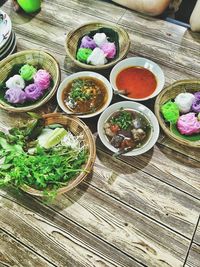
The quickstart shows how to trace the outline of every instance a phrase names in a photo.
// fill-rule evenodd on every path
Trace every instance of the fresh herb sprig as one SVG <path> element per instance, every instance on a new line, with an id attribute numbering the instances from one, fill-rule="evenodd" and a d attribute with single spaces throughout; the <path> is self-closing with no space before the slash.
<path id="1" fill-rule="evenodd" d="M 72 87 L 70 92 L 69 97 L 75 101 L 84 101 L 88 100 L 92 97 L 92 93 L 90 89 L 92 87 L 94 87 L 94 84 L 87 80 L 75 79 L 72 84 Z"/>
<path id="2" fill-rule="evenodd" d="M 110 120 L 110 123 L 113 125 L 117 125 L 121 128 L 120 129 L 128 130 L 132 125 L 133 117 L 132 119 L 132 114 L 130 112 L 122 110 L 121 111 L 120 109 L 119 114 L 117 114 L 114 118 L 113 116 Z"/>
<path id="3" fill-rule="evenodd" d="M 87 149 L 75 150 L 60 144 L 49 149 L 46 149 L 40 146 L 36 146 L 33 154 L 29 152 L 30 144 L 33 142 L 38 143 L 33 139 L 33 133 L 36 132 L 39 136 L 39 129 L 43 124 L 40 119 L 36 122 L 32 123 L 27 127 L 23 126 L 22 128 L 13 128 L 10 132 L 10 134 L 5 134 L 0 131 L 0 186 L 6 186 L 10 185 L 19 188 L 22 186 L 26 185 L 39 190 L 43 190 L 45 194 L 54 192 L 53 196 L 57 189 L 67 184 L 67 182 L 81 172 L 84 171 L 82 167 L 86 161 L 88 156 Z"/>
<path id="4" fill-rule="evenodd" d="M 43 190 L 48 188 L 51 189 L 56 186 L 58 188 L 64 184 L 69 180 L 82 171 L 81 165 L 85 163 L 87 156 L 85 149 L 78 154 L 72 150 L 64 148 L 56 151 L 54 149 L 46 150 L 42 147 L 38 147 L 34 155 L 30 155 L 24 152 L 18 154 L 17 151 L 7 154 L 7 156 L 5 152 L 5 162 L 1 165 L 0 172 L 4 179 L 1 179 L 0 185 L 6 185 L 11 184 L 17 187 L 27 185 L 34 188 L 39 190 Z"/>

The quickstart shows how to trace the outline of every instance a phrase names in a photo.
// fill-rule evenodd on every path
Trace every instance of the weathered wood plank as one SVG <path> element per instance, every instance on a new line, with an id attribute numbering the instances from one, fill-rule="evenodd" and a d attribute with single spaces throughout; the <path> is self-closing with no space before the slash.
<path id="1" fill-rule="evenodd" d="M 200 166 L 199 161 L 194 160 L 184 155 L 170 149 L 157 143 L 151 150 L 139 156 L 135 157 L 119 157 L 127 163 L 139 170 L 152 176 L 183 191 L 188 193 L 192 196 L 194 196 L 199 199 L 200 197 L 200 187 L 199 172 Z M 105 148 L 98 138 L 96 143 L 98 147 L 110 154 L 113 154 Z"/>
<path id="2" fill-rule="evenodd" d="M 177 143 L 169 138 L 162 132 L 161 131 L 160 137 L 158 141 L 158 142 L 167 147 L 172 149 L 177 152 L 179 152 L 184 155 L 188 157 L 189 158 L 194 159 L 199 162 L 200 162 L 199 151 L 198 147 L 197 149 L 190 147 L 184 146 L 178 143 Z"/>
<path id="3" fill-rule="evenodd" d="M 160 267 L 174 267 L 178 266 L 181 267 L 186 256 L 187 249 L 189 245 L 189 240 L 184 238 L 160 225 L 152 220 L 116 201 L 99 191 L 82 183 L 79 187 L 66 194 L 59 197 L 51 207 L 62 216 L 77 223 L 82 227 L 107 242 L 113 244 L 114 247 L 122 251 L 126 254 L 142 263 L 151 267 L 155 266 Z M 60 252 L 60 257 L 66 254 L 71 255 L 71 251 L 72 241 L 76 243 L 74 237 L 69 237 L 65 229 L 60 229 L 46 219 L 30 211 L 24 210 L 18 205 L 2 198 L 3 208 L 1 214 L 1 220 L 6 230 L 14 235 L 24 243 L 28 243 L 32 240 L 31 246 L 36 250 L 43 242 L 48 243 L 48 251 L 43 251 L 45 257 L 50 257 L 53 263 L 52 252 L 55 255 L 58 250 L 50 251 L 56 243 Z M 73 255 L 78 262 L 81 261 L 80 256 Z M 86 255 L 84 251 L 80 255 Z M 78 243 L 80 247 L 80 239 Z M 62 250 L 64 247 L 65 251 Z"/>
<path id="4" fill-rule="evenodd" d="M 98 266 L 112 267 L 121 266 L 115 263 L 115 259 L 112 260 L 99 254 L 97 248 L 91 248 L 90 244 L 86 244 L 78 238 L 73 236 L 70 231 L 70 229 L 67 230 L 59 228 L 54 224 L 45 218 L 34 213 L 5 198 L 1 198 L 1 215 L 0 213 L 2 227 L 10 234 L 16 237 L 19 241 L 47 259 L 55 265 L 58 266 L 93 266 L 91 267 Z"/>
<path id="5" fill-rule="evenodd" d="M 100 192 L 89 187 L 86 194 L 80 193 L 87 187 L 83 184 L 79 187 L 81 191 L 75 190 L 64 196 L 57 202 L 53 206 L 57 211 L 62 209 L 61 213 L 65 216 L 77 221 L 78 223 L 92 232 L 97 234 L 109 243 L 113 243 L 117 247 L 146 265 L 151 266 L 182 266 L 182 253 L 185 254 L 185 250 L 188 245 L 188 241 L 168 230 L 144 216 L 125 206 L 118 202 L 113 201 L 113 199 L 108 197 Z M 71 202 L 71 207 L 65 208 L 67 202 Z M 80 219 L 78 216 L 80 213 Z"/>
<path id="6" fill-rule="evenodd" d="M 191 239 L 198 220 L 200 212 L 200 201 L 196 200 L 184 193 L 183 193 L 175 188 L 167 185 L 135 167 L 131 167 L 128 163 L 124 163 L 117 159 L 110 157 L 110 155 L 98 150 L 95 164 L 93 179 L 89 183 L 125 203 L 149 216 L 153 219 L 158 221 L 187 237 Z M 137 166 L 136 162 L 135 166 Z"/>
<path id="7" fill-rule="evenodd" d="M 125 14 L 126 8 L 120 6 L 115 4 L 103 1 L 84 0 L 78 1 L 68 0 L 70 1 L 60 0 L 56 0 L 52 2 L 51 0 L 43 1 L 41 11 L 36 15 L 38 18 L 49 19 L 49 15 L 51 12 L 52 16 L 51 19 L 59 21 L 62 19 L 59 15 L 63 12 L 68 14 L 65 15 L 71 15 L 71 18 L 75 18 L 76 14 L 82 14 L 79 18 L 80 23 L 83 24 L 84 22 L 84 17 L 88 15 L 93 17 L 93 21 L 97 21 L 99 19 L 113 23 L 118 22 L 121 17 Z M 8 0 L 3 6 L 4 9 L 6 7 L 12 10 L 12 0 Z M 112 9 L 112 15 L 110 14 Z M 24 16 L 21 13 L 20 16 Z M 71 21 L 72 23 L 77 22 Z M 33 15 L 30 14 L 29 17 Z"/>
<path id="8" fill-rule="evenodd" d="M 185 267 L 199 267 L 200 265 L 200 246 L 195 244 L 192 244 L 191 249 L 190 249 L 188 257 L 186 263 Z"/>
<path id="9" fill-rule="evenodd" d="M 200 77 L 200 73 L 199 69 L 200 63 L 199 54 L 195 51 L 191 51 L 188 47 L 180 49 L 179 45 L 173 43 L 169 43 L 164 40 L 157 39 L 156 35 L 152 32 L 151 36 L 145 32 L 139 33 L 132 29 L 127 29 L 131 40 L 131 44 L 130 51 L 132 52 L 148 58 L 162 65 L 163 64 L 168 67 L 179 70 L 183 73 L 186 73 L 196 78 Z"/>
<path id="10" fill-rule="evenodd" d="M 58 5 L 60 9 L 61 8 L 66 7 L 82 12 L 84 12 L 84 14 L 89 14 L 102 19 L 113 22 L 116 22 L 122 17 L 126 10 L 125 8 L 114 4 L 111 2 L 102 1 L 96 0 L 97 1 L 91 0 L 83 0 L 79 1 L 69 0 L 68 1 L 62 0 L 54 0 L 54 5 Z M 52 4 L 52 0 L 48 0 L 45 2 L 49 2 L 51 4 Z M 112 16 L 111 14 L 112 11 Z"/>
<path id="11" fill-rule="evenodd" d="M 194 242 L 198 244 L 200 247 L 200 221 L 198 224 L 194 238 Z"/>
<path id="12" fill-rule="evenodd" d="M 43 1 L 43 7 L 40 12 L 34 15 L 24 13 L 18 14 L 15 13 L 12 8 L 11 1 L 8 1 L 2 8 L 7 12 L 12 19 L 13 23 L 13 27 L 18 27 L 21 29 L 23 29 L 25 25 L 22 24 L 29 22 L 31 18 L 31 23 L 29 23 L 29 26 L 37 29 L 37 21 L 41 24 L 42 28 L 46 26 L 49 31 L 50 31 L 52 27 L 52 34 L 54 32 L 55 36 L 58 36 L 60 32 L 65 32 L 67 28 L 70 30 L 81 25 L 82 24 L 94 21 L 101 21 L 101 22 L 105 21 L 103 17 L 98 18 L 95 13 L 92 15 L 84 13 L 81 11 L 77 11 L 73 9 L 63 6 L 61 7 L 53 2 Z M 42 31 L 38 31 L 39 35 L 42 35 Z M 27 31 L 30 30 L 26 27 L 25 27 Z M 55 41 L 60 41 L 56 39 Z"/>
<path id="13" fill-rule="evenodd" d="M 164 20 L 143 15 L 130 10 L 127 10 L 125 14 L 123 15 L 118 23 L 139 33 L 144 33 L 150 36 L 152 35 L 159 40 L 160 43 L 164 42 L 169 45 L 171 43 L 177 44 L 177 48 L 178 46 L 181 51 L 184 47 L 193 53 L 199 54 L 200 50 L 199 33 L 195 33 L 188 30 L 184 27 L 165 21 Z"/>
<path id="14" fill-rule="evenodd" d="M 32 251 L 26 247 L 9 235 L 2 229 L 0 229 L 0 266 L 4 266 L 23 267 L 51 267 L 56 266 L 48 262 L 41 257 L 37 254 L 36 254 Z"/>
<path id="15" fill-rule="evenodd" d="M 73 242 L 73 245 L 69 244 L 76 252 L 70 254 L 76 260 L 76 254 L 79 250 L 83 256 L 83 260 L 86 265 L 86 261 L 87 263 L 87 258 L 91 258 L 91 264 L 93 262 L 95 267 L 98 266 L 98 262 L 102 259 L 109 259 L 108 262 L 113 262 L 113 266 L 125 267 L 129 266 L 140 267 L 144 266 L 140 264 L 132 258 L 129 257 L 119 250 L 108 244 L 104 242 L 95 235 L 93 235 L 89 232 L 80 227 L 75 223 L 71 221 L 71 218 L 67 219 L 54 210 L 33 198 L 27 194 L 20 193 L 13 191 L 4 192 L 2 189 L 0 192 L 1 197 L 3 197 L 3 206 L 7 205 L 18 219 L 19 223 L 24 225 L 24 221 L 28 223 L 25 226 L 28 231 L 32 231 L 32 229 L 34 233 L 37 226 L 40 230 L 40 221 L 44 221 L 47 220 L 45 227 L 49 228 L 49 224 L 54 225 L 58 230 L 59 228 L 59 233 L 64 232 L 63 235 L 68 236 L 65 238 L 72 240 L 76 240 L 76 242 Z M 19 231 L 19 234 L 16 234 L 16 229 L 14 226 L 12 233 L 13 234 L 28 246 L 32 246 L 32 250 L 33 249 L 44 256 L 46 252 L 48 257 L 48 250 L 44 252 L 40 247 L 36 241 L 35 243 L 35 238 L 39 238 L 37 234 L 33 240 L 32 240 L 26 236 L 22 231 Z M 84 252 L 78 249 L 74 243 L 78 243 L 78 246 L 85 247 L 89 250 L 84 261 Z M 55 253 L 52 256 L 54 261 L 56 260 Z M 47 242 L 52 247 L 52 241 Z M 63 244 L 66 245 L 69 241 L 65 242 L 64 243 L 62 239 Z M 74 266 L 79 266 L 77 261 Z M 33 216 L 37 220 L 32 221 Z M 30 216 L 30 220 L 25 217 Z M 46 235 L 46 232 L 42 232 L 42 234 Z M 107 266 L 102 262 L 102 266 Z M 69 249 L 65 252 L 69 253 Z M 92 265 L 87 265 L 88 266 L 94 266 Z M 33 245 L 30 244 L 33 242 Z M 62 250 L 60 253 L 62 254 Z"/>

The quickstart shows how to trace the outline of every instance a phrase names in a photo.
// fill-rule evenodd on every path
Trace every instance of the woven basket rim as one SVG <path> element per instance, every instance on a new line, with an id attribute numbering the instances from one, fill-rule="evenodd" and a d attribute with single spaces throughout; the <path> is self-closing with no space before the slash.
<path id="1" fill-rule="evenodd" d="M 5 64 L 9 64 L 14 59 L 18 57 L 19 56 L 21 56 L 34 53 L 38 53 L 42 54 L 47 58 L 51 58 L 51 59 L 54 63 L 54 64 L 56 71 L 56 75 L 57 79 L 54 81 L 54 85 L 50 92 L 48 93 L 44 99 L 40 101 L 35 104 L 34 103 L 31 105 L 24 107 L 17 107 L 11 106 L 7 104 L 0 103 L 0 108 L 1 108 L 7 111 L 16 112 L 25 112 L 30 111 L 36 109 L 41 106 L 48 102 L 53 96 L 56 92 L 60 82 L 61 78 L 61 71 L 59 65 L 59 64 L 53 55 L 52 56 L 49 52 L 42 50 L 35 49 L 32 49 L 28 50 L 24 50 L 10 55 L 1 61 L 0 62 L 0 70 Z"/>
<path id="2" fill-rule="evenodd" d="M 99 22 L 95 21 L 93 22 L 85 23 L 80 25 L 79 27 L 75 28 L 68 33 L 65 40 L 65 46 L 66 52 L 67 54 L 74 63 L 78 66 L 85 69 L 92 70 L 100 70 L 107 69 L 113 67 L 113 66 L 124 58 L 125 58 L 128 53 L 130 48 L 131 42 L 130 38 L 127 32 L 121 27 L 118 27 L 120 26 L 108 22 L 104 23 L 105 22 Z M 126 48 L 122 54 L 117 58 L 111 62 L 107 64 L 98 66 L 91 65 L 85 64 L 79 61 L 72 55 L 68 46 L 68 42 L 72 35 L 74 34 L 82 28 L 92 25 L 96 25 L 95 24 L 103 25 L 105 26 L 109 26 L 116 29 L 120 30 L 125 35 L 127 40 L 126 44 Z"/>
<path id="3" fill-rule="evenodd" d="M 191 79 L 193 80 L 186 79 L 188 80 L 181 80 L 177 81 L 166 87 L 165 87 L 157 97 L 155 103 L 154 108 L 155 114 L 157 118 L 162 129 L 167 136 L 174 141 L 182 145 L 194 148 L 200 148 L 200 140 L 198 141 L 191 141 L 183 139 L 181 139 L 174 134 L 169 130 L 169 128 L 165 122 L 162 115 L 161 116 L 160 110 L 161 106 L 163 103 L 161 100 L 164 95 L 169 91 L 174 89 L 175 88 L 180 85 L 185 85 L 195 84 L 200 86 L 200 80 Z"/>
<path id="4" fill-rule="evenodd" d="M 60 195 L 74 188 L 86 178 L 91 172 L 92 171 L 96 156 L 96 150 L 95 141 L 93 136 L 89 128 L 83 121 L 78 118 L 74 116 L 63 115 L 62 113 L 50 113 L 42 115 L 44 116 L 42 117 L 46 120 L 50 118 L 65 118 L 72 121 L 77 123 L 84 131 L 88 139 L 88 145 L 90 153 L 87 161 L 84 168 L 88 172 L 81 172 L 70 184 L 60 188 L 57 191 L 57 195 Z M 43 191 L 35 189 L 29 186 L 25 185 L 20 188 L 25 192 L 35 196 L 44 197 Z"/>

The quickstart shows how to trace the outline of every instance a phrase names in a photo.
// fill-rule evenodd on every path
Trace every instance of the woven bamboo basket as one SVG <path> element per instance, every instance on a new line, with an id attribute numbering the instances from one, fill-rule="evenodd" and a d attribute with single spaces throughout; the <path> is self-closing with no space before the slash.
<path id="1" fill-rule="evenodd" d="M 57 190 L 57 195 L 63 194 L 64 193 L 72 189 L 78 185 L 81 181 L 87 177 L 92 170 L 93 166 L 96 156 L 96 148 L 94 139 L 92 134 L 90 130 L 86 124 L 82 121 L 76 117 L 63 115 L 59 113 L 52 113 L 48 114 L 42 115 L 45 120 L 45 125 L 56 124 L 60 124 L 71 131 L 74 135 L 77 135 L 82 134 L 83 136 L 83 141 L 86 148 L 87 146 L 88 152 L 88 158 L 86 163 L 81 167 L 85 170 L 76 176 L 67 183 L 66 182 L 66 186 L 62 187 Z M 25 185 L 21 187 L 22 190 L 30 194 L 35 196 L 44 197 L 43 191 L 37 190 L 26 185 Z"/>
<path id="2" fill-rule="evenodd" d="M 0 62 L 0 82 L 4 82 L 12 69 L 14 65 L 21 64 L 29 64 L 34 66 L 38 66 L 38 65 L 42 68 L 46 70 L 51 74 L 52 78 L 52 85 L 46 94 L 39 100 L 27 105 L 24 104 L 17 107 L 4 101 L 4 99 L 0 99 L 0 108 L 8 111 L 15 112 L 25 112 L 33 110 L 41 106 L 50 100 L 56 92 L 60 82 L 60 70 L 59 65 L 52 55 L 46 52 L 39 50 L 24 50 L 26 51 L 19 52 L 9 56 Z"/>
<path id="3" fill-rule="evenodd" d="M 89 70 L 100 70 L 107 69 L 112 67 L 118 62 L 125 58 L 129 51 L 130 45 L 130 39 L 128 33 L 123 29 L 113 24 L 97 22 L 93 22 L 91 23 L 85 24 L 69 32 L 66 38 L 66 44 L 65 42 L 66 50 L 67 54 L 74 63 L 76 65 L 80 67 L 81 68 Z M 88 34 L 89 32 L 97 30 L 103 27 L 109 28 L 111 29 L 118 33 L 119 39 L 119 54 L 117 58 L 110 62 L 104 65 L 96 66 L 85 64 L 80 62 L 76 59 L 76 55 L 78 43 L 79 39 L 84 36 Z"/>
<path id="4" fill-rule="evenodd" d="M 186 92 L 193 93 L 200 91 L 200 80 L 184 80 L 173 83 L 172 85 L 171 85 L 167 87 L 160 93 L 156 99 L 155 104 L 155 113 L 161 127 L 167 136 L 173 140 L 174 141 L 186 146 L 196 148 L 200 148 L 200 141 L 189 141 L 181 138 L 177 136 L 170 131 L 169 126 L 164 120 L 162 115 L 160 111 L 161 110 L 161 106 L 168 101 L 175 98 L 178 94 Z"/>

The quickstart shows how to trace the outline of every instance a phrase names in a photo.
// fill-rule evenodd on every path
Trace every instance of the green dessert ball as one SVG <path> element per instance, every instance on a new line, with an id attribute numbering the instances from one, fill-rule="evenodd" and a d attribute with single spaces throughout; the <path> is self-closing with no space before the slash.
<path id="1" fill-rule="evenodd" d="M 179 117 L 179 109 L 177 104 L 171 101 L 170 101 L 166 103 L 161 106 L 161 112 L 164 118 L 167 122 L 176 123 Z"/>
<path id="2" fill-rule="evenodd" d="M 91 49 L 85 48 L 79 48 L 77 52 L 76 58 L 77 56 L 77 58 L 80 62 L 87 63 L 87 60 L 90 55 L 91 55 L 92 51 Z"/>
<path id="3" fill-rule="evenodd" d="M 41 5 L 41 0 L 17 0 L 18 3 L 23 10 L 28 13 L 32 13 L 38 11 L 40 9 Z"/>
<path id="4" fill-rule="evenodd" d="M 32 80 L 34 75 L 36 74 L 37 70 L 37 69 L 32 66 L 28 64 L 27 64 L 23 66 L 22 67 L 19 72 L 21 77 L 26 81 L 28 81 Z"/>

